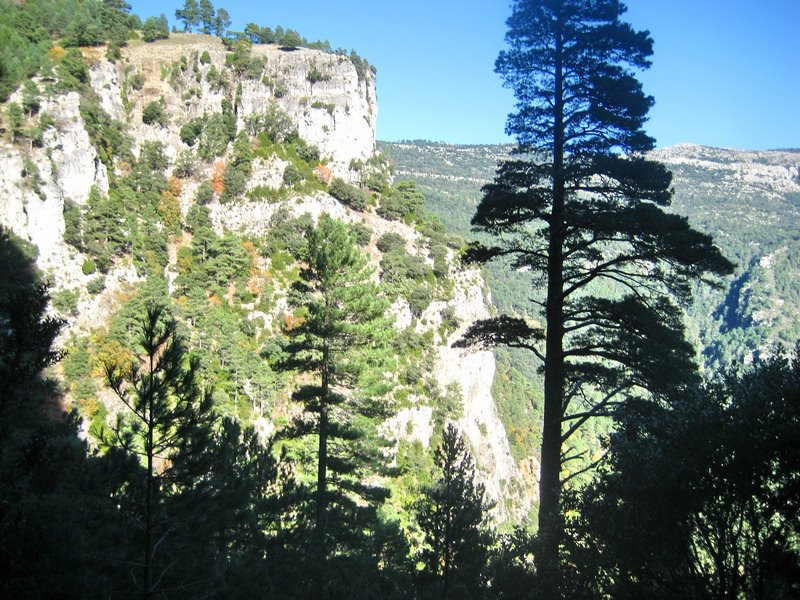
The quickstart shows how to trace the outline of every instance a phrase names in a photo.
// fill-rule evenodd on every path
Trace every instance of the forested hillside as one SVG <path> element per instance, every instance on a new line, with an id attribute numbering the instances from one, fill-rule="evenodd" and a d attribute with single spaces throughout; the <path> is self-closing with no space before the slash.
<path id="1" fill-rule="evenodd" d="M 751 362 L 754 357 L 771 353 L 777 343 L 791 349 L 800 337 L 800 316 L 797 292 L 800 288 L 800 257 L 797 253 L 800 230 L 800 151 L 753 152 L 684 145 L 654 151 L 652 155 L 673 170 L 675 194 L 670 210 L 688 217 L 695 226 L 711 234 L 727 256 L 737 264 L 736 272 L 723 290 L 699 290 L 696 303 L 688 312 L 690 330 L 701 345 L 708 374 L 727 366 Z M 510 146 L 451 146 L 422 142 L 405 142 L 382 145 L 394 159 L 398 176 L 416 179 L 426 196 L 426 206 L 456 232 L 466 236 L 471 235 L 469 223 L 481 194 L 480 188 L 492 179 L 498 161 L 507 158 Z M 524 305 L 530 290 L 529 278 L 492 266 L 487 274 L 494 301 L 503 309 L 512 310 Z"/>

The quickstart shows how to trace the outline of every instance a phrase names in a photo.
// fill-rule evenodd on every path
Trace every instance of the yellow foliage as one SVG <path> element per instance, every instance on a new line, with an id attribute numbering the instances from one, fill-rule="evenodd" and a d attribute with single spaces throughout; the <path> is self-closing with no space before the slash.
<path id="1" fill-rule="evenodd" d="M 168 190 L 171 195 L 177 198 L 181 195 L 182 189 L 182 183 L 178 178 L 174 177 L 170 177 L 168 181 Z"/>
<path id="2" fill-rule="evenodd" d="M 157 211 L 162 221 L 167 227 L 168 229 L 175 230 L 180 227 L 180 205 L 178 199 L 170 193 L 165 193 L 161 195 L 157 208 Z"/>
<path id="3" fill-rule="evenodd" d="M 96 341 L 96 354 L 94 358 L 92 375 L 96 377 L 104 377 L 105 373 L 104 369 L 106 364 L 129 365 L 135 358 L 132 352 L 118 341 L 105 338 L 102 334 Z"/>
<path id="4" fill-rule="evenodd" d="M 284 332 L 289 332 L 295 329 L 300 326 L 304 323 L 306 319 L 302 316 L 286 315 L 283 318 L 283 328 Z"/>
<path id="5" fill-rule="evenodd" d="M 225 191 L 224 180 L 225 162 L 220 159 L 215 159 L 212 169 L 211 183 L 212 187 L 216 194 L 221 194 Z"/>
<path id="6" fill-rule="evenodd" d="M 51 62 L 56 63 L 60 62 L 62 58 L 66 57 L 67 51 L 63 47 L 59 46 L 54 46 L 49 50 L 48 50 L 46 55 Z"/>

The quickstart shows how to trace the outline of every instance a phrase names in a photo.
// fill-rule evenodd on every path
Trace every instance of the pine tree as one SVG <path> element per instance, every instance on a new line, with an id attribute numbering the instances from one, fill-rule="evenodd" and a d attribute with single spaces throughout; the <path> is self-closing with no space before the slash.
<path id="1" fill-rule="evenodd" d="M 145 599 L 155 597 L 160 583 L 175 563 L 162 558 L 178 520 L 170 514 L 169 499 L 205 471 L 205 467 L 199 464 L 199 458 L 211 443 L 211 426 L 213 419 L 210 395 L 202 393 L 197 384 L 198 361 L 190 360 L 188 366 L 184 364 L 186 352 L 183 340 L 177 333 L 175 321 L 166 319 L 162 307 L 150 306 L 142 321 L 139 342 L 142 350 L 128 364 L 110 363 L 106 365 L 107 383 L 128 410 L 119 414 L 116 425 L 100 433 L 105 445 L 139 458 L 143 468 L 141 479 L 135 482 L 131 491 L 135 513 L 141 528 L 141 555 L 137 562 L 141 567 L 140 586 Z M 186 468 L 191 462 L 193 469 Z"/>
<path id="2" fill-rule="evenodd" d="M 350 238 L 345 224 L 322 214 L 316 227 L 307 232 L 306 262 L 294 291 L 298 294 L 297 320 L 289 332 L 290 337 L 282 367 L 307 373 L 314 379 L 296 391 L 295 398 L 303 403 L 305 412 L 283 436 L 309 440 L 314 443 L 316 474 L 313 489 L 314 560 L 317 573 L 317 593 L 326 596 L 326 570 L 332 573 L 329 563 L 363 537 L 358 524 L 387 494 L 383 487 L 365 482 L 368 475 L 380 474 L 385 460 L 376 424 L 387 416 L 382 377 L 388 322 L 383 316 L 387 306 L 375 284 L 371 282 L 366 260 Z"/>
<path id="3" fill-rule="evenodd" d="M 210 34 L 214 31 L 215 23 L 215 16 L 216 12 L 214 7 L 210 0 L 200 0 L 199 5 L 199 12 L 198 16 L 201 33 Z"/>
<path id="4" fill-rule="evenodd" d="M 486 527 L 486 512 L 489 506 L 484 497 L 483 485 L 475 482 L 475 472 L 474 463 L 458 430 L 451 422 L 444 430 L 441 444 L 435 452 L 435 460 L 442 476 L 429 487 L 423 490 L 423 496 L 417 504 L 417 521 L 425 536 L 425 546 L 420 556 L 425 565 L 422 588 L 428 597 L 446 599 L 472 599 L 482 597 L 485 573 L 491 537 Z"/>
<path id="5" fill-rule="evenodd" d="M 217 13 L 214 19 L 214 34 L 219 37 L 223 37 L 223 36 L 231 24 L 231 20 L 229 15 L 226 9 L 220 8 Z"/>
<path id="6" fill-rule="evenodd" d="M 692 229 L 686 219 L 662 210 L 671 201 L 671 173 L 644 155 L 655 143 L 642 129 L 653 100 L 643 92 L 634 70 L 648 67 L 653 43 L 646 32 L 637 32 L 619 19 L 626 7 L 618 0 L 516 0 L 508 25 L 508 49 L 500 54 L 495 67 L 517 98 L 517 111 L 509 116 L 507 131 L 518 139 L 517 158 L 502 163 L 493 182 L 484 188 L 484 196 L 472 221 L 476 229 L 496 237 L 497 247 L 475 246 L 469 256 L 474 260 L 511 259 L 514 269 L 528 269 L 546 285 L 542 302 L 533 291 L 531 301 L 542 311 L 543 327 L 520 318 L 502 317 L 475 325 L 462 343 L 503 344 L 530 349 L 544 364 L 544 414 L 541 461 L 538 569 L 544 585 L 542 597 L 559 598 L 559 544 L 564 530 L 560 505 L 562 464 L 581 457 L 567 446 L 571 437 L 590 418 L 611 414 L 623 395 L 650 394 L 665 400 L 697 380 L 692 348 L 684 341 L 681 314 L 674 302 L 690 303 L 693 280 L 730 273 L 733 268 L 713 244 L 711 238 Z"/>
<path id="7" fill-rule="evenodd" d="M 185 0 L 182 8 L 175 11 L 176 18 L 183 23 L 183 32 L 192 32 L 200 23 L 200 10 L 197 3 L 197 0 Z"/>

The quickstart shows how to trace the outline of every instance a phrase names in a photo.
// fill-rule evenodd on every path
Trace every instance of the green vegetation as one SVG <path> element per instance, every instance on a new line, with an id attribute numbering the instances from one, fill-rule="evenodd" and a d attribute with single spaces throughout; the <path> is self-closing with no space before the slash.
<path id="1" fill-rule="evenodd" d="M 155 124 L 162 127 L 166 125 L 168 120 L 165 109 L 166 107 L 166 103 L 163 97 L 158 100 L 150 102 L 143 107 L 142 114 L 142 121 L 146 124 Z"/>
<path id="2" fill-rule="evenodd" d="M 426 542 L 419 556 L 425 568 L 419 574 L 423 596 L 446 599 L 477 598 L 485 594 L 485 578 L 488 550 L 492 542 L 486 527 L 486 512 L 489 507 L 484 498 L 483 486 L 475 482 L 475 466 L 461 435 L 452 424 L 448 424 L 443 433 L 441 445 L 436 449 L 435 458 L 436 465 L 441 473 L 437 480 L 423 488 L 421 496 L 417 502 L 418 521 Z"/>
<path id="3" fill-rule="evenodd" d="M 345 205 L 354 210 L 361 211 L 366 210 L 370 203 L 368 194 L 362 190 L 350 184 L 339 178 L 333 181 L 328 191 L 331 195 Z"/>

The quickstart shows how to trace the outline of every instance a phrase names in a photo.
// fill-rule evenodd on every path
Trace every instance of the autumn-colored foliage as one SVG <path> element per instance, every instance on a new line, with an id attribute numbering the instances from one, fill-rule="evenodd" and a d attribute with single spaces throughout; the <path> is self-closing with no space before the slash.
<path id="1" fill-rule="evenodd" d="M 288 315 L 284 315 L 283 320 L 283 328 L 284 332 L 289 332 L 295 329 L 304 323 L 306 319 L 302 316 Z"/>
<path id="2" fill-rule="evenodd" d="M 182 189 L 182 182 L 178 178 L 174 177 L 170 177 L 168 181 L 168 192 L 173 196 L 177 198 L 181 195 Z"/>
<path id="3" fill-rule="evenodd" d="M 316 178 L 324 184 L 329 185 L 333 182 L 334 178 L 333 173 L 330 168 L 323 164 L 319 164 L 314 168 L 313 172 Z"/>
<path id="4" fill-rule="evenodd" d="M 59 46 L 54 46 L 47 51 L 47 56 L 50 61 L 57 64 L 60 60 L 66 56 L 67 52 L 63 47 Z"/>
<path id="5" fill-rule="evenodd" d="M 218 159 L 214 161 L 212 169 L 211 184 L 214 191 L 217 195 L 221 195 L 225 189 L 224 181 L 225 163 L 222 159 Z"/>

